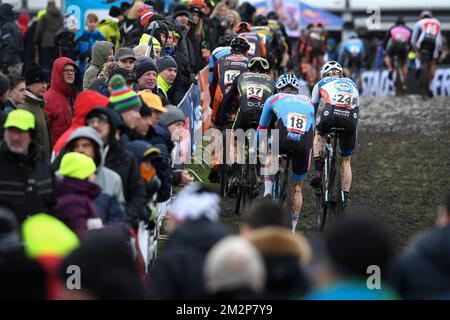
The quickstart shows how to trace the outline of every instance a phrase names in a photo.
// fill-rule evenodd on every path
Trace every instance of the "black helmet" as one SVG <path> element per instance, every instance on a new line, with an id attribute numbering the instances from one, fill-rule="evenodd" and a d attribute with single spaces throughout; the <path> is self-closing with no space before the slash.
<path id="1" fill-rule="evenodd" d="M 255 57 L 251 59 L 248 64 L 248 70 L 251 71 L 262 72 L 266 72 L 270 71 L 270 66 L 267 60 L 261 57 Z"/>
<path id="2" fill-rule="evenodd" d="M 231 35 L 227 34 L 228 35 L 224 35 L 219 38 L 218 41 L 219 46 L 230 46 L 231 42 L 232 42 L 233 38 Z"/>
<path id="3" fill-rule="evenodd" d="M 250 45 L 246 39 L 242 37 L 235 37 L 231 42 L 231 46 L 232 50 L 240 52 L 245 53 L 250 49 Z"/>
<path id="4" fill-rule="evenodd" d="M 265 16 L 261 15 L 259 15 L 255 17 L 253 23 L 254 26 L 267 26 L 268 24 L 268 20 Z"/>
<path id="5" fill-rule="evenodd" d="M 278 20 L 279 18 L 279 17 L 278 13 L 274 11 L 270 11 L 267 15 L 267 19 L 272 20 Z"/>
<path id="6" fill-rule="evenodd" d="M 395 24 L 398 25 L 405 25 L 405 21 L 403 16 L 398 16 L 396 21 Z"/>

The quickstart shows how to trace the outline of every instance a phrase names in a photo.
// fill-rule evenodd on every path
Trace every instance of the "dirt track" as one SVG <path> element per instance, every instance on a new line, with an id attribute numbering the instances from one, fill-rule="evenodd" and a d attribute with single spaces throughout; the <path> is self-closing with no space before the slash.
<path id="1" fill-rule="evenodd" d="M 362 97 L 357 146 L 352 162 L 353 180 L 348 209 L 377 215 L 392 229 L 399 249 L 417 232 L 432 227 L 434 223 L 436 209 L 450 185 L 450 99 L 443 97 L 424 99 L 419 96 L 406 96 L 401 98 L 383 97 Z M 311 189 L 307 186 L 304 190 L 304 199 L 302 216 L 297 228 L 308 235 L 315 234 L 312 214 L 314 197 Z M 232 199 L 225 199 L 223 206 L 222 221 L 234 231 L 238 231 L 240 219 L 232 213 L 234 203 Z"/>

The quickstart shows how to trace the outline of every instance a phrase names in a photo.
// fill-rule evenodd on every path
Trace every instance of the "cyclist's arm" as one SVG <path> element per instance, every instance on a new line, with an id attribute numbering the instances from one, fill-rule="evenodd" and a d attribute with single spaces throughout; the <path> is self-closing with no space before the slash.
<path id="1" fill-rule="evenodd" d="M 419 20 L 414 26 L 411 38 L 411 44 L 412 48 L 417 49 L 416 47 L 416 43 L 420 33 L 421 27 L 420 21 Z"/>
<path id="2" fill-rule="evenodd" d="M 213 77 L 215 66 L 216 58 L 215 60 L 215 55 L 211 54 L 209 64 L 209 82 L 211 85 L 213 78 Z"/>
<path id="3" fill-rule="evenodd" d="M 228 113 L 233 105 L 233 103 L 238 93 L 238 78 L 241 78 L 237 76 L 235 80 L 234 80 L 229 92 L 228 93 L 224 98 L 224 99 L 220 105 L 216 116 L 216 124 L 219 125 L 223 125 L 226 119 L 226 117 Z"/>
<path id="4" fill-rule="evenodd" d="M 213 77 L 210 86 L 210 91 L 211 101 L 213 101 L 214 100 L 216 88 L 219 80 L 219 68 L 218 64 L 215 64 L 214 70 L 213 73 Z"/>
<path id="5" fill-rule="evenodd" d="M 319 88 L 319 84 L 317 83 L 314 87 L 312 91 L 311 98 L 311 102 L 313 103 L 314 109 L 314 117 L 316 117 L 320 101 L 321 95 L 320 97 Z"/>
<path id="6" fill-rule="evenodd" d="M 436 49 L 438 50 L 439 54 L 439 56 L 442 49 L 442 32 L 440 31 L 437 36 L 436 39 Z"/>

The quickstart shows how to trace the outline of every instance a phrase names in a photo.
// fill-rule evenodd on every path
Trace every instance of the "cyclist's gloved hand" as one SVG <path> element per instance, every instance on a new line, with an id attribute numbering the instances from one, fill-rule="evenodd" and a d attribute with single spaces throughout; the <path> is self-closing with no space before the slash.
<path id="1" fill-rule="evenodd" d="M 310 182 L 311 187 L 316 188 L 320 188 L 321 184 L 321 173 L 319 170 L 315 175 Z"/>

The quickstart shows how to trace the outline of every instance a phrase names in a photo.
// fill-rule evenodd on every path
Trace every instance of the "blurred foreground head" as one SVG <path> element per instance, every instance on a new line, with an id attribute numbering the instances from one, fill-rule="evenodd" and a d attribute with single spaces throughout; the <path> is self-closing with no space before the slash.
<path id="1" fill-rule="evenodd" d="M 367 276 L 367 268 L 373 265 L 378 266 L 384 275 L 387 269 L 393 256 L 393 240 L 389 231 L 382 222 L 373 216 L 356 214 L 350 214 L 337 221 L 337 223 L 325 234 L 325 244 L 333 270 L 338 276 L 349 277 Z"/>
<path id="2" fill-rule="evenodd" d="M 260 293 L 264 290 L 266 273 L 263 258 L 256 248 L 243 238 L 236 236 L 230 236 L 220 241 L 211 249 L 206 258 L 205 263 L 204 270 L 205 288 L 210 297 L 233 299 L 250 298 Z"/>

